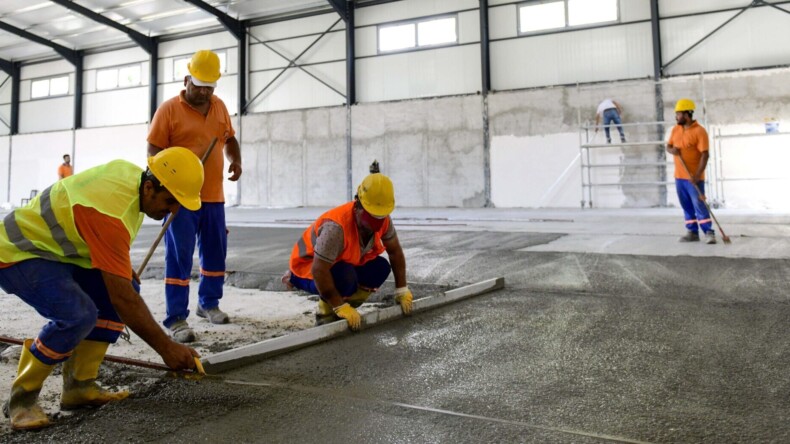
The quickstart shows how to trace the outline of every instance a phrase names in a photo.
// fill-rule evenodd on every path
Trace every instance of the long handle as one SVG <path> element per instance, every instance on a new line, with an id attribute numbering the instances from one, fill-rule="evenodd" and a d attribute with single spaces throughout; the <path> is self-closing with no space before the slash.
<path id="1" fill-rule="evenodd" d="M 705 196 L 695 182 L 691 180 L 691 174 L 685 162 L 679 153 L 677 156 L 683 168 L 689 177 L 689 181 L 691 182 L 698 194 L 699 198 L 703 203 L 714 221 L 722 236 L 722 240 L 726 243 L 730 243 L 730 239 L 724 232 L 706 200 Z"/>
<path id="2" fill-rule="evenodd" d="M 170 216 L 163 226 L 155 240 L 151 246 L 146 256 L 137 271 L 137 278 L 141 277 L 149 261 L 167 230 L 179 211 L 177 210 L 170 215 Z M 201 161 L 204 165 L 206 161 L 216 144 L 218 139 L 215 137 L 211 142 L 207 150 L 204 154 Z"/>

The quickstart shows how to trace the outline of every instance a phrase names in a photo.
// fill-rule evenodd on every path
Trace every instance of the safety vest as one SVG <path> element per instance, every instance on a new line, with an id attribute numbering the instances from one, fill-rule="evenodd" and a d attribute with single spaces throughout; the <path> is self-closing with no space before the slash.
<path id="1" fill-rule="evenodd" d="M 90 169 L 57 182 L 38 195 L 26 206 L 9 213 L 0 224 L 0 263 L 12 263 L 35 258 L 74 264 L 83 268 L 91 268 L 90 250 L 80 235 L 75 224 L 72 208 L 76 205 L 92 208 L 103 214 L 121 220 L 133 241 L 144 219 L 144 214 L 140 211 L 139 188 L 141 180 L 142 169 L 127 161 L 118 160 Z"/>
<path id="2" fill-rule="evenodd" d="M 325 221 L 333 221 L 342 227 L 344 244 L 343 249 L 334 262 L 344 262 L 356 266 L 362 265 L 369 261 L 374 259 L 384 252 L 385 248 L 381 240 L 388 230 L 390 222 L 388 217 L 379 230 L 374 233 L 373 246 L 363 257 L 361 253 L 361 245 L 353 210 L 355 202 L 353 201 L 330 210 L 323 214 L 312 224 L 306 229 L 293 248 L 290 259 L 290 271 L 300 278 L 314 279 L 311 271 L 314 255 L 314 244 L 317 238 L 320 227 Z"/>

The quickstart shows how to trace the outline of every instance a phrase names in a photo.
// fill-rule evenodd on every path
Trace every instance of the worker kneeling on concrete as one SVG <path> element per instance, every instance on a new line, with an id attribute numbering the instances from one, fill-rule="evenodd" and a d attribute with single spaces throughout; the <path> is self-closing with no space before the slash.
<path id="1" fill-rule="evenodd" d="M 96 382 L 100 365 L 110 344 L 115 342 L 126 324 L 159 353 L 169 367 L 178 370 L 194 368 L 197 352 L 172 340 L 158 325 L 140 296 L 129 253 L 131 245 L 146 215 L 159 221 L 182 205 L 191 210 L 199 209 L 203 172 L 201 162 L 190 150 L 174 147 L 149 158 L 146 172 L 130 162 L 117 160 L 85 171 L 57 182 L 36 197 L 26 206 L 8 214 L 0 224 L 0 286 L 7 292 L 16 295 L 49 320 L 35 340 L 27 339 L 22 349 L 17 376 L 12 385 L 10 399 L 2 406 L 14 429 L 36 429 L 49 424 L 49 419 L 37 403 L 38 393 L 56 364 L 63 362 L 62 409 L 101 405 L 126 398 L 130 393 L 105 391 Z"/>
<path id="2" fill-rule="evenodd" d="M 290 270 L 283 279 L 286 284 L 320 296 L 316 318 L 318 325 L 344 318 L 352 330 L 359 330 L 362 319 L 356 309 L 366 301 L 372 292 L 376 291 L 393 270 L 396 287 L 396 299 L 405 314 L 411 313 L 413 296 L 407 286 L 405 257 L 390 217 L 395 205 L 394 188 L 391 179 L 380 173 L 374 173 L 367 176 L 359 186 L 355 200 L 325 212 L 306 230 L 293 248 L 290 260 Z M 380 256 L 386 250 L 391 262 Z"/>

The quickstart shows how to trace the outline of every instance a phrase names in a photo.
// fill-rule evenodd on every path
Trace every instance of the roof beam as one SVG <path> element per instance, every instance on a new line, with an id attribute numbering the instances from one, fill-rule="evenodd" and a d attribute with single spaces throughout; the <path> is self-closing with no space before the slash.
<path id="1" fill-rule="evenodd" d="M 347 22 L 349 17 L 348 13 L 349 9 L 348 3 L 344 0 L 328 0 L 328 2 L 332 7 L 343 19 L 343 20 Z"/>
<path id="2" fill-rule="evenodd" d="M 188 3 L 189 3 L 218 18 L 225 28 L 235 36 L 237 40 L 241 40 L 246 32 L 244 24 L 241 21 L 231 17 L 225 13 L 201 0 L 183 0 Z"/>
<path id="3" fill-rule="evenodd" d="M 154 39 L 139 32 L 120 24 L 116 21 L 97 13 L 70 0 L 49 0 L 52 2 L 88 18 L 94 21 L 115 29 L 126 34 L 148 53 L 151 54 L 156 43 Z"/>
<path id="4" fill-rule="evenodd" d="M 76 65 L 81 57 L 78 51 L 73 50 L 64 46 L 55 43 L 49 40 L 19 28 L 15 27 L 4 22 L 0 21 L 0 29 L 23 38 L 48 47 L 56 51 L 60 55 L 74 65 Z"/>

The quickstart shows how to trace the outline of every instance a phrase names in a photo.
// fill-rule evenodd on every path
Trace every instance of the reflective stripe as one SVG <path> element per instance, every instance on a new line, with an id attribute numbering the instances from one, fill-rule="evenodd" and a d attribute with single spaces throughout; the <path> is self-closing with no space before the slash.
<path id="1" fill-rule="evenodd" d="M 225 273 L 225 271 L 207 271 L 201 268 L 200 269 L 200 274 L 209 277 L 224 277 Z"/>
<path id="2" fill-rule="evenodd" d="M 693 223 L 697 223 L 697 220 L 686 220 L 685 222 L 686 224 Z"/>
<path id="3" fill-rule="evenodd" d="M 298 251 L 299 257 L 303 258 L 307 258 L 308 257 L 307 252 L 307 247 L 303 238 L 304 237 L 300 237 L 297 242 Z"/>
<path id="4" fill-rule="evenodd" d="M 15 247 L 21 251 L 33 254 L 47 260 L 54 261 L 58 261 L 58 256 L 48 251 L 39 249 L 28 239 L 24 236 L 16 220 L 15 216 L 16 212 L 10 212 L 3 220 L 9 240 Z"/>
<path id="5" fill-rule="evenodd" d="M 97 319 L 96 327 L 110 330 L 115 331 L 123 331 L 125 327 L 125 324 L 116 322 L 111 320 Z"/>
<path id="6" fill-rule="evenodd" d="M 191 282 L 187 279 L 183 280 L 182 279 L 170 278 L 165 278 L 165 283 L 168 284 L 183 286 L 189 286 L 189 282 Z"/>
<path id="7" fill-rule="evenodd" d="M 697 221 L 701 224 L 706 223 L 710 223 L 711 221 L 711 219 L 706 219 L 702 220 Z"/>
<path id="8" fill-rule="evenodd" d="M 67 257 L 77 258 L 81 256 L 77 252 L 77 248 L 68 238 L 63 227 L 59 224 L 52 208 L 50 195 L 51 191 L 51 187 L 46 188 L 41 195 L 41 216 L 47 224 L 50 229 L 52 237 L 58 245 L 62 248 L 64 256 Z"/>
<path id="9" fill-rule="evenodd" d="M 40 196 L 40 215 L 49 228 L 52 238 L 62 249 L 65 257 L 76 258 L 82 257 L 78 254 L 76 246 L 68 239 L 63 228 L 58 222 L 56 217 L 52 209 L 50 195 L 51 187 L 47 187 Z M 35 246 L 32 241 L 26 238 L 22 232 L 15 218 L 15 212 L 11 212 L 4 218 L 4 222 L 10 241 L 21 251 L 33 254 L 47 260 L 58 261 L 58 255 L 46 250 L 42 250 Z"/>
<path id="10" fill-rule="evenodd" d="M 41 342 L 39 338 L 35 338 L 35 345 L 37 350 L 47 357 L 54 360 L 61 360 L 70 357 L 73 353 L 70 351 L 66 353 L 58 353 L 52 350 L 47 347 Z"/>

